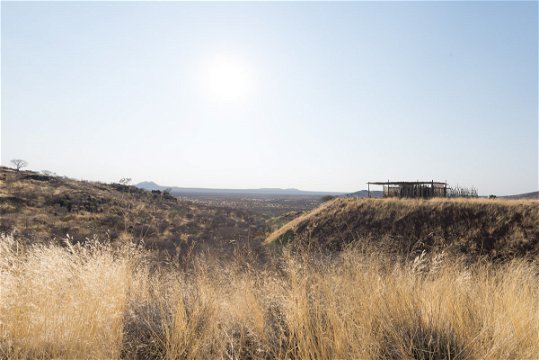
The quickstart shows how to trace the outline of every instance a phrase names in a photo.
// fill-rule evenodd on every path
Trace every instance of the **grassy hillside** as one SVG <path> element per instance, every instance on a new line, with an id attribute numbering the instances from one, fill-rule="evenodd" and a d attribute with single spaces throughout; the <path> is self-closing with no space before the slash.
<path id="1" fill-rule="evenodd" d="M 385 250 L 411 253 L 443 248 L 458 253 L 475 255 L 486 255 L 492 258 L 509 258 L 517 256 L 535 256 L 539 254 L 539 202 L 535 201 L 436 199 L 429 200 L 385 199 L 338 199 L 324 204 L 318 208 L 293 220 L 268 237 L 267 243 L 291 243 L 304 248 L 342 249 L 345 244 L 367 242 Z"/>
<path id="2" fill-rule="evenodd" d="M 143 242 L 147 246 L 167 251 L 174 254 L 194 246 L 216 247 L 228 245 L 230 241 L 245 241 L 249 238 L 254 243 L 263 239 L 268 225 L 269 218 L 259 212 L 251 212 L 247 210 L 221 206 L 210 206 L 194 201 L 179 200 L 164 193 L 153 193 L 130 186 L 83 181 L 54 176 L 46 176 L 35 172 L 25 171 L 17 172 L 8 168 L 0 167 L 0 233 L 15 233 L 19 238 L 32 243 L 38 242 L 63 241 L 68 233 L 73 242 L 84 242 L 95 237 L 101 241 L 124 242 Z"/>

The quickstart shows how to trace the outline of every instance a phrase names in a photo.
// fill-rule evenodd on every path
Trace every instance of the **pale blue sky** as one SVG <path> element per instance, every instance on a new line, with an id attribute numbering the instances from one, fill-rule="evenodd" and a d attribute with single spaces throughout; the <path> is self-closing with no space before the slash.
<path id="1" fill-rule="evenodd" d="M 508 194 L 538 190 L 538 2 L 402 2 L 316 3 L 43 2 L 27 3 L 1 1 L 1 161 L 6 166 L 12 158 L 25 158 L 34 170 L 46 169 L 72 177 L 109 182 L 130 176 L 135 181 L 152 180 L 164 185 L 230 188 L 293 187 L 309 190 L 355 191 L 366 188 L 366 181 L 431 179 L 478 187 L 480 194 Z"/>

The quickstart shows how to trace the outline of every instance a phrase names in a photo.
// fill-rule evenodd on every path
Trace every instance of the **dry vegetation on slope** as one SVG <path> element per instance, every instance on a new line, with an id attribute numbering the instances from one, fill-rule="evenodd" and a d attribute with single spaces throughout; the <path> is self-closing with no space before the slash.
<path id="1" fill-rule="evenodd" d="M 117 247 L 90 242 L 83 246 L 34 245 L 24 246 L 10 237 L 1 236 L 0 244 L 0 358 L 12 359 L 41 358 L 215 359 L 220 358 L 288 359 L 534 359 L 539 352 L 539 275 L 537 263 L 516 260 L 502 264 L 478 263 L 467 265 L 455 258 L 421 256 L 411 262 L 391 260 L 384 255 L 349 249 L 331 258 L 285 255 L 270 266 L 262 267 L 250 261 L 248 255 L 238 257 L 238 261 L 227 262 L 199 255 L 191 259 L 189 270 L 163 266 L 150 270 L 145 250 L 128 245 Z"/>
<path id="2" fill-rule="evenodd" d="M 104 242 L 144 242 L 148 247 L 163 250 L 172 255 L 179 255 L 197 246 L 201 250 L 228 247 L 231 241 L 240 242 L 250 240 L 252 244 L 259 244 L 265 237 L 275 218 L 273 215 L 277 210 L 272 209 L 272 215 L 267 215 L 262 212 L 223 206 L 211 206 L 196 201 L 180 200 L 162 193 L 156 194 L 130 186 L 82 181 L 55 176 L 47 176 L 31 171 L 17 171 L 0 166 L 0 233 L 10 233 L 14 231 L 22 239 L 29 242 L 50 242 L 55 238 L 62 241 L 68 233 L 74 242 L 84 242 L 95 237 Z"/>
<path id="3" fill-rule="evenodd" d="M 270 243 L 293 243 L 295 247 L 336 250 L 340 249 L 346 244 L 357 242 L 373 244 L 388 251 L 404 254 L 443 249 L 449 251 L 474 257 L 484 255 L 493 259 L 505 259 L 524 256 L 539 256 L 539 202 L 531 200 L 514 201 L 510 200 L 448 199 L 415 200 L 407 199 L 337 199 L 293 220 L 271 235 L 266 241 Z"/>

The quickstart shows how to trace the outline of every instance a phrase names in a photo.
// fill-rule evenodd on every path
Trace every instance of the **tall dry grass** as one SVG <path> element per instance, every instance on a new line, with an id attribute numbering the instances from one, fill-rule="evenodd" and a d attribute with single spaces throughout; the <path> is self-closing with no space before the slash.
<path id="1" fill-rule="evenodd" d="M 539 353 L 539 268 L 536 262 L 514 261 L 501 265 L 486 263 L 465 264 L 457 259 L 424 254 L 411 261 L 398 261 L 385 255 L 350 249 L 332 257 L 286 254 L 263 265 L 245 262 L 243 257 L 234 262 L 224 262 L 203 255 L 190 259 L 189 267 L 157 266 L 148 261 L 148 252 L 131 246 L 115 247 L 91 243 L 86 246 L 45 246 L 23 247 L 10 236 L 2 236 L 0 242 L 0 358 L 144 358 L 187 359 L 210 358 L 264 358 L 447 359 L 452 358 L 517 359 L 535 359 Z"/>

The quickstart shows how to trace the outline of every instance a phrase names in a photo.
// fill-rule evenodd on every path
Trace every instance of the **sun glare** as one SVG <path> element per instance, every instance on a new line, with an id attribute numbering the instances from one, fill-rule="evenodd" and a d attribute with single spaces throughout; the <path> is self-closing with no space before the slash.
<path id="1" fill-rule="evenodd" d="M 210 61 L 207 70 L 207 81 L 209 89 L 212 95 L 221 100 L 232 101 L 242 100 L 248 95 L 250 88 L 250 70 L 247 64 L 241 59 L 223 55 L 219 55 Z"/>

